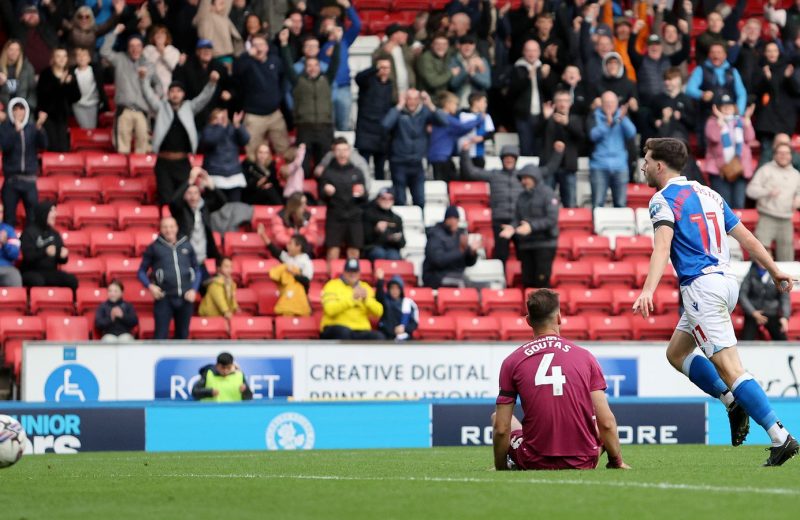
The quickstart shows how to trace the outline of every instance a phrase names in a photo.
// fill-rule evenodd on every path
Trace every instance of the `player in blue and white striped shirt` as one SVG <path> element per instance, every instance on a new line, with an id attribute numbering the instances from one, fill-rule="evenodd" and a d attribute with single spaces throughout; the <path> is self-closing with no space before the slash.
<path id="1" fill-rule="evenodd" d="M 729 272 L 730 255 L 725 235 L 730 235 L 756 260 L 767 269 L 778 287 L 785 292 L 791 290 L 793 281 L 789 275 L 781 271 L 761 243 L 744 227 L 719 194 L 711 189 L 680 175 L 689 157 L 683 141 L 668 138 L 648 139 L 642 170 L 650 186 L 660 189 L 650 201 L 650 215 L 655 230 L 654 249 L 647 278 L 641 294 L 633 305 L 633 311 L 646 318 L 653 309 L 653 294 L 670 257 L 678 275 L 684 311 L 668 346 L 667 357 L 672 365 L 706 393 L 721 400 L 727 407 L 731 424 L 732 444 L 737 447 L 744 441 L 749 429 L 748 415 L 766 430 L 773 443 L 765 466 L 779 466 L 799 452 L 800 446 L 779 421 L 762 388 L 743 368 L 736 346 L 737 342 L 730 315 L 738 299 L 738 282 Z M 694 352 L 696 345 L 700 347 L 706 358 Z"/>

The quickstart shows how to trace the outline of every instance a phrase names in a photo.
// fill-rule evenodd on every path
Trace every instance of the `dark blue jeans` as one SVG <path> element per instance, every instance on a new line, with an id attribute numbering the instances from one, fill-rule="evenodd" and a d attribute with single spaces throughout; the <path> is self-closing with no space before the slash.
<path id="1" fill-rule="evenodd" d="M 410 189 L 414 205 L 424 208 L 425 190 L 424 191 L 425 173 L 421 161 L 403 162 L 390 160 L 390 165 L 395 201 L 397 205 L 406 205 L 406 187 Z"/>
<path id="2" fill-rule="evenodd" d="M 516 119 L 515 122 L 519 139 L 520 154 L 523 156 L 538 156 L 539 142 L 536 133 L 536 122 L 532 116 L 530 116 L 524 119 Z"/>
<path id="3" fill-rule="evenodd" d="M 385 165 L 387 158 L 385 153 L 376 153 L 358 149 L 359 152 L 368 164 L 371 156 L 373 161 L 375 176 L 376 180 L 386 180 Z"/>
<path id="4" fill-rule="evenodd" d="M 576 172 L 559 168 L 549 180 L 550 186 L 555 190 L 557 184 L 558 186 L 559 194 L 563 207 L 568 208 L 573 208 L 577 206 L 576 197 Z"/>
<path id="5" fill-rule="evenodd" d="M 391 248 L 378 246 L 375 246 L 368 251 L 367 256 L 371 261 L 380 260 L 402 260 L 399 250 L 395 248 Z"/>
<path id="6" fill-rule="evenodd" d="M 744 177 L 739 177 L 735 182 L 728 182 L 719 175 L 709 175 L 711 186 L 713 190 L 720 194 L 732 209 L 742 209 L 745 205 L 745 201 L 746 187 L 747 183 Z"/>
<path id="7" fill-rule="evenodd" d="M 592 208 L 603 207 L 605 204 L 606 196 L 609 186 L 611 187 L 613 206 L 619 208 L 626 207 L 627 193 L 627 186 L 629 175 L 628 170 L 621 170 L 617 171 L 600 169 L 590 169 L 590 180 L 592 196 Z"/>
<path id="8" fill-rule="evenodd" d="M 155 323 L 154 339 L 168 339 L 170 321 L 175 320 L 175 330 L 174 339 L 187 339 L 189 335 L 189 330 L 190 322 L 193 312 L 193 304 L 181 297 L 174 297 L 166 296 L 159 300 L 155 301 L 153 310 Z"/>
<path id="9" fill-rule="evenodd" d="M 33 208 L 38 202 L 38 194 L 36 183 L 18 178 L 12 175 L 6 177 L 2 189 L 1 195 L 3 206 L 3 222 L 13 226 L 17 226 L 16 212 L 17 206 L 20 200 L 22 200 L 28 221 L 31 221 Z"/>

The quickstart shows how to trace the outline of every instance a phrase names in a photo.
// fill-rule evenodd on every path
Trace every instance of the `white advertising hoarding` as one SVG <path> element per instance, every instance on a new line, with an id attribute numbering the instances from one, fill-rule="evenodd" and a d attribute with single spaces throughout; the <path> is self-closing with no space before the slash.
<path id="1" fill-rule="evenodd" d="M 257 399 L 291 397 L 295 399 L 343 399 L 492 398 L 497 394 L 499 368 L 503 360 L 518 344 L 365 344 L 266 342 L 145 342 L 117 345 L 84 343 L 68 345 L 29 343 L 23 348 L 22 399 L 33 402 L 56 402 L 171 399 L 191 399 L 191 387 L 198 378 L 200 367 L 213 363 L 220 352 L 229 350 L 241 366 Z M 590 343 L 586 345 L 600 361 L 612 396 L 688 397 L 704 395 L 666 362 L 664 344 L 629 343 L 622 346 Z M 769 395 L 797 397 L 800 393 L 794 365 L 800 370 L 800 344 L 780 346 L 739 346 L 745 366 L 763 384 Z"/>

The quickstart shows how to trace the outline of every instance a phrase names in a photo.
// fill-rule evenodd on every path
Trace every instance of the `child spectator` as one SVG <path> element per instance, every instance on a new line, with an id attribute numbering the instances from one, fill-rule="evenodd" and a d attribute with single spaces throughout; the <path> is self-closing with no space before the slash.
<path id="1" fill-rule="evenodd" d="M 205 153 L 203 164 L 204 169 L 208 171 L 217 189 L 224 194 L 228 202 L 242 202 L 242 193 L 247 184 L 239 159 L 239 150 L 249 142 L 250 135 L 242 124 L 244 112 L 234 113 L 231 126 L 227 110 L 221 108 L 212 110 L 209 123 L 203 130 L 201 140 L 201 147 Z"/>
<path id="2" fill-rule="evenodd" d="M 282 250 L 275 245 L 266 234 L 264 227 L 260 225 L 258 229 L 259 234 L 273 256 L 281 261 L 281 264 L 272 268 L 269 273 L 270 278 L 279 285 L 280 295 L 274 309 L 275 314 L 281 316 L 310 316 L 311 310 L 307 295 L 311 280 L 313 276 L 313 265 L 309 256 L 304 252 L 308 245 L 306 239 L 301 235 L 297 234 L 291 237 L 286 245 L 286 250 Z"/>
<path id="3" fill-rule="evenodd" d="M 236 283 L 232 280 L 233 264 L 231 258 L 227 257 L 221 257 L 217 263 L 217 274 L 211 280 L 207 287 L 206 293 L 201 302 L 198 311 L 198 315 L 204 317 L 217 317 L 221 316 L 229 320 L 239 309 L 236 297 Z"/>
<path id="4" fill-rule="evenodd" d="M 276 164 L 268 144 L 263 143 L 256 148 L 255 160 L 246 159 L 242 164 L 242 169 L 245 176 L 247 185 L 243 193 L 243 201 L 248 204 L 267 205 L 283 205 L 283 199 L 277 175 Z"/>
<path id="5" fill-rule="evenodd" d="M 135 340 L 132 331 L 138 324 L 138 318 L 134 308 L 130 303 L 123 301 L 123 294 L 124 288 L 121 282 L 115 279 L 108 284 L 108 300 L 98 307 L 95 314 L 95 327 L 101 334 L 101 341 L 108 342 L 126 342 Z"/>
<path id="6" fill-rule="evenodd" d="M 86 48 L 76 48 L 74 52 L 75 66 L 71 71 L 80 92 L 80 98 L 72 106 L 72 111 L 79 126 L 84 129 L 93 129 L 97 127 L 99 113 L 108 108 L 108 100 L 102 84 L 102 72 L 99 66 L 93 66 L 91 62 L 91 51 Z"/>
<path id="7" fill-rule="evenodd" d="M 284 153 L 285 164 L 281 166 L 278 172 L 279 176 L 285 183 L 283 191 L 283 199 L 289 199 L 294 193 L 303 193 L 303 181 L 305 177 L 303 166 L 306 153 L 306 145 L 303 142 L 296 147 L 292 146 Z"/>
<path id="8" fill-rule="evenodd" d="M 492 139 L 495 128 L 492 118 L 487 112 L 488 104 L 488 100 L 486 94 L 481 92 L 475 92 L 469 95 L 469 112 L 461 112 L 459 118 L 462 123 L 468 123 L 478 119 L 482 120 L 482 123 L 477 125 L 473 131 L 459 139 L 458 144 L 459 150 L 467 140 L 471 140 L 474 144 L 470 151 L 470 156 L 474 165 L 482 168 L 485 164 L 485 141 Z"/>
<path id="9" fill-rule="evenodd" d="M 485 122 L 482 117 L 475 118 L 467 122 L 462 122 L 456 115 L 458 107 L 458 98 L 455 94 L 445 91 L 439 97 L 441 109 L 448 114 L 446 126 L 432 126 L 428 155 L 428 161 L 433 167 L 434 179 L 448 182 L 458 179 L 457 171 L 451 158 L 454 153 L 456 144 L 458 138 L 470 132 Z"/>
<path id="10" fill-rule="evenodd" d="M 386 288 L 384 291 L 384 271 L 378 268 L 375 272 L 376 280 L 376 298 L 383 306 L 383 314 L 378 324 L 378 328 L 387 338 L 399 341 L 406 341 L 412 339 L 413 333 L 418 328 L 419 316 L 419 309 L 413 300 L 404 296 L 404 284 L 401 278 L 397 276 L 392 277 L 386 284 Z"/>
<path id="11" fill-rule="evenodd" d="M 325 236 L 319 233 L 317 223 L 307 209 L 307 197 L 301 192 L 297 192 L 288 198 L 285 207 L 274 216 L 271 225 L 271 232 L 272 240 L 278 248 L 286 247 L 291 237 L 295 235 L 300 234 L 306 238 L 307 242 L 312 242 L 305 252 L 310 254 L 315 246 L 322 246 Z"/>

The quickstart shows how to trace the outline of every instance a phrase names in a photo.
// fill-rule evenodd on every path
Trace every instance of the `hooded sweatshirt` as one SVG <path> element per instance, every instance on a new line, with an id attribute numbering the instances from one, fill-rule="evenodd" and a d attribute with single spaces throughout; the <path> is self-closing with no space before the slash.
<path id="1" fill-rule="evenodd" d="M 410 339 L 416 329 L 417 329 L 419 320 L 419 310 L 417 304 L 411 299 L 404 296 L 404 284 L 402 280 L 399 276 L 393 276 L 386 285 L 386 289 L 384 291 L 384 280 L 378 280 L 376 287 L 376 296 L 378 300 L 383 306 L 384 312 L 378 325 L 379 330 L 385 334 L 388 338 L 394 338 L 400 340 Z M 398 299 L 390 297 L 389 288 L 393 285 L 397 285 L 400 289 L 400 294 Z M 404 325 L 406 337 L 395 335 L 395 328 L 399 325 Z"/>
<path id="2" fill-rule="evenodd" d="M 47 146 L 47 138 L 45 132 L 37 128 L 34 122 L 30 122 L 30 107 L 25 99 L 17 97 L 12 99 L 8 105 L 8 119 L 0 125 L 0 147 L 3 153 L 3 173 L 6 178 L 16 175 L 36 176 L 39 168 L 37 154 L 37 150 L 44 150 Z M 22 131 L 18 133 L 13 122 L 13 107 L 19 104 L 23 105 L 25 112 Z"/>
<path id="3" fill-rule="evenodd" d="M 530 164 L 523 167 L 517 175 L 518 177 L 529 176 L 535 180 L 535 185 L 532 189 L 523 191 L 517 200 L 513 223 L 515 228 L 525 221 L 531 226 L 531 233 L 525 236 L 518 236 L 517 247 L 521 250 L 556 247 L 559 230 L 558 225 L 559 201 L 553 190 L 544 180 L 544 176 L 555 170 L 561 162 L 561 154 L 554 154 L 546 166 L 542 168 Z"/>
<path id="4" fill-rule="evenodd" d="M 61 258 L 61 251 L 63 244 L 60 234 L 53 228 L 47 224 L 47 217 L 54 203 L 49 201 L 44 201 L 35 206 L 33 210 L 33 217 L 23 232 L 21 238 L 21 249 L 23 257 L 21 268 L 23 272 L 29 271 L 48 272 L 57 271 L 59 265 L 67 262 L 67 258 Z M 45 251 L 51 244 L 56 247 L 55 255 L 49 256 Z"/>
<path id="5" fill-rule="evenodd" d="M 625 67 L 619 54 L 615 52 L 609 52 L 602 60 L 602 67 L 603 73 L 602 77 L 596 84 L 595 97 L 599 97 L 604 92 L 609 90 L 615 93 L 619 98 L 621 104 L 625 103 L 631 98 L 637 97 L 636 84 L 625 75 Z M 608 70 L 608 62 L 613 59 L 618 60 L 621 64 L 619 69 L 616 74 L 611 75 Z"/>

